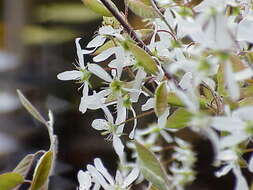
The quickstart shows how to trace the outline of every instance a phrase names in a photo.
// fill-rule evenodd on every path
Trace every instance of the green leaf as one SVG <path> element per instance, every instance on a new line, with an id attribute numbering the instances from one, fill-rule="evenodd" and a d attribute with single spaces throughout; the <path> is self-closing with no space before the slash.
<path id="1" fill-rule="evenodd" d="M 151 151 L 141 144 L 135 141 L 135 143 L 137 154 L 138 160 L 138 164 L 142 173 L 146 180 L 147 180 L 153 184 L 154 186 L 155 187 L 160 190 L 169 190 L 169 182 L 165 170 L 162 166 L 159 161 Z"/>
<path id="2" fill-rule="evenodd" d="M 34 175 L 33 176 L 32 183 L 30 189 L 31 190 L 38 190 L 46 184 L 48 180 L 50 173 L 52 169 L 53 161 L 53 153 L 52 151 L 48 151 L 41 157 L 35 169 Z"/>
<path id="3" fill-rule="evenodd" d="M 168 90 L 166 84 L 166 82 L 162 82 L 157 88 L 155 92 L 155 109 L 154 107 L 155 112 L 158 117 L 162 115 L 168 106 L 168 102 L 166 101 L 168 96 Z"/>
<path id="4" fill-rule="evenodd" d="M 20 100 L 22 104 L 31 115 L 36 119 L 46 125 L 47 125 L 47 122 L 46 121 L 38 111 L 29 101 L 22 93 L 20 90 L 17 90 L 18 95 Z"/>
<path id="5" fill-rule="evenodd" d="M 134 0 L 127 0 L 128 5 L 132 12 L 133 12 L 137 15 L 144 18 L 156 18 L 160 17 L 158 15 L 151 5 L 146 2 L 148 1 Z"/>
<path id="6" fill-rule="evenodd" d="M 169 104 L 173 106 L 175 106 L 184 107 L 184 103 L 181 101 L 179 97 L 177 97 L 177 95 L 173 92 L 169 92 L 167 98 L 168 105 Z"/>
<path id="7" fill-rule="evenodd" d="M 220 96 L 222 96 L 226 97 L 227 95 L 227 93 L 225 87 L 225 77 L 224 64 L 220 64 L 219 67 L 216 77 L 217 83 L 217 91 Z"/>
<path id="8" fill-rule="evenodd" d="M 126 48 L 128 48 L 134 55 L 137 60 L 139 65 L 144 68 L 144 69 L 147 73 L 156 75 L 159 71 L 156 63 L 152 57 L 145 51 L 141 48 L 135 44 L 129 41 L 125 41 Z"/>
<path id="9" fill-rule="evenodd" d="M 101 46 L 93 53 L 91 54 L 93 55 L 97 55 L 108 49 L 116 46 L 116 44 L 111 40 L 108 41 Z"/>
<path id="10" fill-rule="evenodd" d="M 13 171 L 13 172 L 18 173 L 24 177 L 26 177 L 26 176 L 30 169 L 32 165 L 32 163 L 34 159 L 34 154 L 29 154 L 23 158 L 16 167 Z"/>
<path id="11" fill-rule="evenodd" d="M 186 127 L 188 123 L 191 119 L 193 115 L 188 111 L 184 108 L 177 108 L 179 109 L 175 110 L 167 120 L 166 127 L 169 128 L 174 128 L 178 129 L 181 128 Z"/>
<path id="12" fill-rule="evenodd" d="M 11 172 L 9 173 L 1 174 L 0 177 L 0 189 L 3 190 L 11 190 L 24 182 L 24 180 L 23 176 L 18 173 Z"/>
<path id="13" fill-rule="evenodd" d="M 95 12 L 96 13 L 97 13 L 103 16 L 112 16 L 112 15 L 108 9 L 100 2 L 97 0 L 82 0 L 82 1 L 86 7 Z"/>

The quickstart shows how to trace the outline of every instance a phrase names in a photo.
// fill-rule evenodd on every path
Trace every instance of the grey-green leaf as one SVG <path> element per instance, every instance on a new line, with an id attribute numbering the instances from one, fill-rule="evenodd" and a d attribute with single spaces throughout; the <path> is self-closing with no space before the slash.
<path id="1" fill-rule="evenodd" d="M 13 189 L 24 182 L 24 180 L 23 176 L 18 173 L 12 172 L 8 173 L 5 173 L 0 175 L 0 189 L 3 190 L 11 190 Z"/>
<path id="2" fill-rule="evenodd" d="M 141 144 L 137 142 L 135 142 L 136 149 L 138 157 L 138 164 L 142 173 L 146 180 L 147 180 L 153 184 L 154 186 L 155 187 L 160 190 L 169 190 L 169 181 L 166 174 L 165 170 L 153 153 L 144 146 Z"/>
<path id="3" fill-rule="evenodd" d="M 166 82 L 162 82 L 157 88 L 155 92 L 155 109 L 154 109 L 156 114 L 158 117 L 162 115 L 168 106 L 168 101 L 167 103 L 168 96 L 168 92 L 166 84 Z"/>
<path id="4" fill-rule="evenodd" d="M 181 128 L 186 127 L 189 122 L 190 121 L 192 117 L 192 113 L 191 113 L 184 108 L 178 108 L 178 109 L 174 111 L 172 115 L 167 119 L 166 127 L 169 128 L 174 128 L 178 129 Z"/>
<path id="5" fill-rule="evenodd" d="M 13 171 L 13 172 L 18 173 L 24 177 L 26 177 L 26 176 L 30 169 L 32 165 L 32 163 L 34 159 L 34 154 L 29 154 L 23 158 L 16 167 Z"/>
<path id="6" fill-rule="evenodd" d="M 29 190 L 40 190 L 40 188 L 44 186 L 47 182 L 51 172 L 53 163 L 53 153 L 52 151 L 48 151 L 41 157 L 36 167 L 33 177 L 31 186 Z"/>
<path id="7" fill-rule="evenodd" d="M 155 10 L 154 10 L 152 6 L 143 1 L 139 0 L 128 0 L 128 5 L 132 12 L 133 12 L 137 15 L 144 18 L 157 18 L 159 17 Z"/>
<path id="8" fill-rule="evenodd" d="M 159 71 L 158 67 L 155 61 L 154 60 L 148 53 L 138 46 L 130 41 L 125 41 L 125 44 L 129 50 L 133 53 L 135 57 L 138 62 L 139 65 L 144 68 L 144 69 L 147 73 L 157 75 L 157 74 Z"/>
<path id="9" fill-rule="evenodd" d="M 47 122 L 46 121 L 38 111 L 30 102 L 23 94 L 20 90 L 17 90 L 18 95 L 20 100 L 22 104 L 31 115 L 36 119 L 46 125 L 47 125 Z"/>

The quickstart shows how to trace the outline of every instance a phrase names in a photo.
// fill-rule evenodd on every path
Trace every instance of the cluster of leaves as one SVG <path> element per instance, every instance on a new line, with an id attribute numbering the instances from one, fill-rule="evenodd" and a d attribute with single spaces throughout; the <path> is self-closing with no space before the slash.
<path id="1" fill-rule="evenodd" d="M 47 122 L 42 116 L 36 109 L 25 97 L 18 89 L 18 95 L 22 104 L 33 117 L 39 121 L 44 125 L 45 125 L 48 131 L 50 140 L 50 148 L 47 150 L 40 150 L 35 153 L 26 155 L 11 172 L 5 173 L 0 175 L 0 190 L 16 190 L 24 184 L 29 184 L 29 190 L 47 190 L 49 183 L 49 178 L 52 173 L 56 156 L 56 152 L 57 148 L 56 146 L 57 142 L 57 138 L 53 133 L 53 116 L 51 111 L 49 109 L 49 119 Z M 33 175 L 32 180 L 27 179 L 27 175 L 31 172 L 32 169 Z M 33 169 L 34 164 L 35 168 Z M 38 159 L 39 156 L 39 161 Z"/>
<path id="2" fill-rule="evenodd" d="M 253 173 L 253 153 L 248 161 L 243 159 L 245 155 L 252 151 L 253 119 L 249 113 L 253 111 L 252 64 L 252 37 L 253 21 L 252 0 L 246 0 L 125 0 L 125 13 L 121 12 L 111 0 L 83 0 L 84 4 L 92 10 L 103 15 L 103 22 L 97 33 L 84 49 L 79 45 L 80 38 L 76 39 L 76 43 L 78 59 L 76 70 L 68 71 L 58 74 L 58 80 L 76 80 L 82 84 L 83 92 L 79 108 L 83 114 L 89 109 L 93 110 L 102 109 L 105 115 L 105 119 L 95 119 L 92 123 L 92 127 L 97 130 L 102 131 L 101 135 L 108 135 L 108 140 L 112 140 L 113 147 L 119 158 L 119 167 L 115 179 L 107 172 L 100 159 L 95 159 L 94 165 L 87 165 L 87 171 L 79 171 L 78 176 L 80 190 L 97 189 L 129 189 L 134 182 L 142 184 L 141 189 L 154 189 L 165 190 L 172 189 L 181 190 L 195 179 L 197 173 L 193 170 L 196 156 L 189 143 L 178 137 L 175 132 L 188 128 L 211 141 L 215 154 L 215 160 L 213 164 L 219 168 L 215 175 L 221 177 L 232 171 L 236 178 L 235 190 L 248 190 L 249 186 L 242 173 L 241 168 L 246 168 Z M 127 20 L 128 8 L 138 17 L 142 17 L 147 24 L 144 28 L 137 30 L 133 29 Z M 104 80 L 106 86 L 99 92 L 89 90 L 92 74 Z M 138 118 L 143 117 L 153 113 L 157 116 L 157 122 L 149 126 L 138 126 Z M 125 124 L 133 120 L 133 127 L 127 142 L 122 142 Z M 137 156 L 136 163 L 128 162 L 124 151 L 127 147 L 132 149 L 132 158 Z M 141 98 L 147 99 L 142 108 L 143 113 L 137 115 L 135 110 Z M 168 146 L 174 146 L 171 153 L 165 157 L 161 152 Z M 93 63 L 85 63 L 83 54 L 93 55 Z M 107 63 L 106 69 L 100 66 L 101 61 Z M 141 171 L 141 175 L 137 175 L 136 169 Z M 149 182 L 147 187 L 144 179 Z"/>

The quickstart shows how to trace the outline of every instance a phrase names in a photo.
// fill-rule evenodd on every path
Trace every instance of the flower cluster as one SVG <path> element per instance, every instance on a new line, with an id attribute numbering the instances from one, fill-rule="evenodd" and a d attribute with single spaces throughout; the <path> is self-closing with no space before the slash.
<path id="1" fill-rule="evenodd" d="M 194 164 L 197 158 L 190 144 L 176 135 L 177 131 L 188 129 L 210 140 L 213 146 L 215 154 L 215 160 L 213 164 L 219 168 L 215 174 L 220 177 L 232 171 L 236 178 L 235 190 L 248 190 L 249 186 L 243 175 L 240 163 L 245 160 L 245 155 L 251 151 L 253 132 L 253 118 L 250 113 L 253 109 L 253 53 L 252 49 L 253 37 L 253 4 L 251 0 L 205 0 L 199 1 L 147 0 L 126 0 L 126 9 L 131 9 L 133 13 L 144 18 L 148 24 L 143 28 L 138 30 L 133 29 L 127 22 L 127 12 L 122 14 L 110 0 L 91 0 L 104 16 L 102 25 L 93 39 L 83 48 L 80 44 L 80 38 L 76 38 L 77 60 L 76 70 L 60 73 L 57 77 L 61 80 L 76 80 L 80 83 L 83 94 L 80 103 L 79 109 L 83 114 L 88 110 L 103 109 L 105 119 L 96 119 L 92 122 L 91 126 L 112 141 L 113 147 L 120 160 L 121 165 L 127 165 L 125 158 L 125 148 L 131 148 L 133 157 L 137 157 L 136 163 L 131 163 L 133 170 L 124 173 L 117 170 L 115 181 L 104 167 L 99 159 L 94 160 L 95 167 L 91 165 L 87 165 L 87 172 L 80 171 L 78 175 L 80 190 L 97 189 L 101 188 L 117 190 L 129 189 L 136 179 L 140 183 L 145 179 L 149 181 L 150 185 L 162 190 L 171 189 L 183 190 L 188 183 L 194 181 L 195 177 Z M 91 89 L 91 75 L 93 75 L 103 80 L 103 88 L 98 92 Z M 138 119 L 151 114 L 157 118 L 152 125 L 144 126 L 138 126 Z M 163 156 L 166 146 L 174 147 L 170 151 L 172 161 L 165 165 L 161 165 L 167 156 Z M 128 135 L 130 142 L 122 142 L 122 135 L 126 135 L 125 123 L 132 122 L 131 131 Z M 246 162 L 249 171 L 253 173 L 253 153 Z M 85 53 L 92 56 L 92 63 L 85 62 L 84 57 Z M 141 107 L 142 113 L 138 113 L 137 108 L 145 101 Z M 147 162 L 155 162 L 156 164 L 148 166 Z M 105 62 L 106 66 L 102 67 L 100 62 Z M 107 17 L 109 9 L 112 17 Z M 144 156 L 151 159 L 145 161 Z M 137 167 L 141 172 L 140 176 Z"/>

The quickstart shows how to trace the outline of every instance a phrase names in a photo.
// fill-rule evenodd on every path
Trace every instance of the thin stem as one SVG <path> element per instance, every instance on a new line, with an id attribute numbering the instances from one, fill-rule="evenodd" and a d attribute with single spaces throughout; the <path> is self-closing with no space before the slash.
<path id="1" fill-rule="evenodd" d="M 145 51 L 151 55 L 152 55 L 152 53 L 147 47 L 143 41 L 138 38 L 137 34 L 134 30 L 125 20 L 120 12 L 112 6 L 112 4 L 107 0 L 101 0 L 101 1 L 103 4 L 112 14 L 119 22 L 127 32 L 134 41 L 137 42 L 138 46 L 139 46 L 145 50 Z"/>
<path id="2" fill-rule="evenodd" d="M 253 148 L 250 148 L 245 150 L 244 149 L 244 153 L 253 152 Z"/>
<path id="3" fill-rule="evenodd" d="M 202 86 L 209 90 L 211 93 L 213 97 L 213 99 L 216 105 L 217 112 L 216 114 L 218 115 L 222 113 L 223 112 L 222 110 L 222 106 L 221 102 L 220 97 L 218 97 L 216 93 L 204 82 L 202 80 Z"/>
<path id="4" fill-rule="evenodd" d="M 134 120 L 140 118 L 144 117 L 153 113 L 154 113 L 154 110 L 150 110 L 152 111 L 145 112 L 141 114 L 136 116 L 137 117 L 132 117 L 132 118 L 125 120 L 127 121 L 122 122 L 116 126 L 119 126 L 123 124 Z"/>
<path id="5" fill-rule="evenodd" d="M 146 45 L 141 39 L 139 39 L 137 34 L 131 26 L 126 22 L 125 17 L 124 19 L 122 15 L 108 0 L 101 0 L 101 2 L 112 14 L 119 22 L 123 27 L 129 35 L 137 44 L 140 47 L 150 55 L 153 56 L 153 54 Z M 169 80 L 169 79 L 174 78 L 162 67 L 163 70 L 166 78 Z M 160 64 L 157 62 L 156 60 L 157 64 Z"/>
<path id="6" fill-rule="evenodd" d="M 175 33 L 173 29 L 167 21 L 166 19 L 159 9 L 157 3 L 153 0 L 151 0 L 151 2 L 152 6 L 158 15 L 164 22 L 168 27 L 172 36 L 173 36 L 174 40 L 177 41 L 176 38 Z"/>

